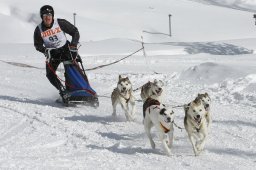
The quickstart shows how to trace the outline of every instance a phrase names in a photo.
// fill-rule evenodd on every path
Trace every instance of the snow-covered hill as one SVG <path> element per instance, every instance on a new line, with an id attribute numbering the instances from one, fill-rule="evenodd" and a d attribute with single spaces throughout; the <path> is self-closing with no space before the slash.
<path id="1" fill-rule="evenodd" d="M 202 169 L 253 170 L 256 164 L 256 138 L 255 134 L 256 110 L 256 74 L 255 42 L 256 28 L 250 11 L 254 11 L 256 1 L 241 1 L 228 0 L 224 1 L 205 1 L 175 0 L 163 1 L 143 0 L 139 1 L 131 0 L 111 0 L 105 1 L 91 0 L 62 1 L 64 0 L 41 1 L 26 0 L 27 5 L 17 0 L 1 0 L 0 5 L 1 30 L 0 63 L 1 70 L 0 81 L 0 169 L 140 169 L 144 170 L 155 169 Z M 127 122 L 120 106 L 117 111 L 117 119 L 112 119 L 112 109 L 110 95 L 112 91 L 116 86 L 119 74 L 128 76 L 133 84 L 134 90 L 150 80 L 159 79 L 165 83 L 165 98 L 164 103 L 170 106 L 177 106 L 190 102 L 199 93 L 209 92 L 212 100 L 212 107 L 213 123 L 206 144 L 206 150 L 199 156 L 195 158 L 185 130 L 175 128 L 174 137 L 173 155 L 169 157 L 165 155 L 155 129 L 153 131 L 157 149 L 151 149 L 142 124 L 142 104 L 139 90 L 135 91 L 136 103 L 136 118 L 134 122 Z M 77 12 L 77 25 L 81 34 L 81 47 L 79 51 L 82 57 L 86 69 L 113 62 L 132 53 L 141 48 L 141 35 L 145 42 L 146 57 L 140 52 L 116 64 L 96 70 L 86 72 L 91 85 L 97 92 L 99 96 L 100 106 L 96 109 L 84 106 L 70 107 L 65 107 L 55 101 L 58 97 L 58 92 L 51 85 L 45 76 L 45 65 L 43 55 L 36 51 L 33 46 L 33 32 L 36 25 L 40 20 L 37 15 L 40 7 L 47 3 L 53 5 L 56 10 L 56 17 L 66 18 L 72 22 L 72 12 Z M 173 14 L 172 18 L 173 26 L 173 37 L 157 34 L 149 34 L 143 31 L 168 33 L 168 13 Z M 184 110 L 179 107 L 174 107 L 175 121 L 183 129 Z M 62 65 L 58 73 L 61 73 Z M 218 7 L 224 6 L 229 8 Z"/>

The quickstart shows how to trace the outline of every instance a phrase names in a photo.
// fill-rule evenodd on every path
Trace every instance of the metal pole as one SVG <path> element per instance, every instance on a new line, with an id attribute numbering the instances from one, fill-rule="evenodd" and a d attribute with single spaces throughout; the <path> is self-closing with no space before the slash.
<path id="1" fill-rule="evenodd" d="M 171 16 L 173 15 L 169 14 L 169 36 L 173 35 L 171 33 Z"/>
<path id="2" fill-rule="evenodd" d="M 255 26 L 256 24 L 256 14 L 253 15 L 253 16 L 255 20 Z"/>
<path id="3" fill-rule="evenodd" d="M 76 27 L 76 13 L 73 13 L 74 20 L 74 24 Z"/>

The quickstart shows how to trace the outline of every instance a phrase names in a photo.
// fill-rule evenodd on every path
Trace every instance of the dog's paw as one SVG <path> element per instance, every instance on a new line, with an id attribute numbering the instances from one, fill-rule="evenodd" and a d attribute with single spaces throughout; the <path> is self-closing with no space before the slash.
<path id="1" fill-rule="evenodd" d="M 155 149 L 155 144 L 152 140 L 152 142 L 150 142 L 152 149 Z"/>
<path id="2" fill-rule="evenodd" d="M 173 155 L 171 152 L 167 152 L 166 154 L 169 158 L 170 157 Z"/>
<path id="3" fill-rule="evenodd" d="M 114 111 L 112 114 L 113 117 L 116 117 L 116 113 Z"/>
<path id="4" fill-rule="evenodd" d="M 127 119 L 127 121 L 135 121 L 135 117 L 133 116 L 128 116 Z"/>

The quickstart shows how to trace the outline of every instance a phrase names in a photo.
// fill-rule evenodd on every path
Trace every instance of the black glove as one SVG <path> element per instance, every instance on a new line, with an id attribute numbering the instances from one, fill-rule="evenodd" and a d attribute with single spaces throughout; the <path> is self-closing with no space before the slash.
<path id="1" fill-rule="evenodd" d="M 58 55 L 59 51 L 58 49 L 48 48 L 46 48 L 44 54 L 47 59 L 51 58 Z"/>
<path id="2" fill-rule="evenodd" d="M 76 62 L 78 62 L 82 63 L 82 59 L 81 59 L 80 55 L 77 55 L 76 60 Z"/>
<path id="3" fill-rule="evenodd" d="M 78 56 L 78 50 L 76 46 L 69 46 L 69 51 L 70 49 L 72 59 L 76 59 Z"/>

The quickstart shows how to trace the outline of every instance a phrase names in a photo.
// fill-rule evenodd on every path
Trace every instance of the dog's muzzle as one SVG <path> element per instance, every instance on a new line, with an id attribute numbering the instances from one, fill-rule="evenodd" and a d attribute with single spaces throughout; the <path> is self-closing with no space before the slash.
<path id="1" fill-rule="evenodd" d="M 199 125 L 201 122 L 201 116 L 200 115 L 196 115 L 198 116 L 194 117 L 194 119 Z"/>
<path id="2" fill-rule="evenodd" d="M 171 118 L 169 117 L 167 118 L 166 119 L 166 123 L 170 123 L 171 122 Z"/>
<path id="3" fill-rule="evenodd" d="M 161 95 L 162 91 L 162 88 L 158 88 L 156 91 L 157 94 L 160 95 Z"/>
<path id="4" fill-rule="evenodd" d="M 205 105 L 205 110 L 208 111 L 209 111 L 210 105 L 208 104 Z"/>
<path id="5" fill-rule="evenodd" d="M 122 88 L 121 91 L 121 93 L 123 93 L 127 92 L 127 89 L 126 88 Z"/>

